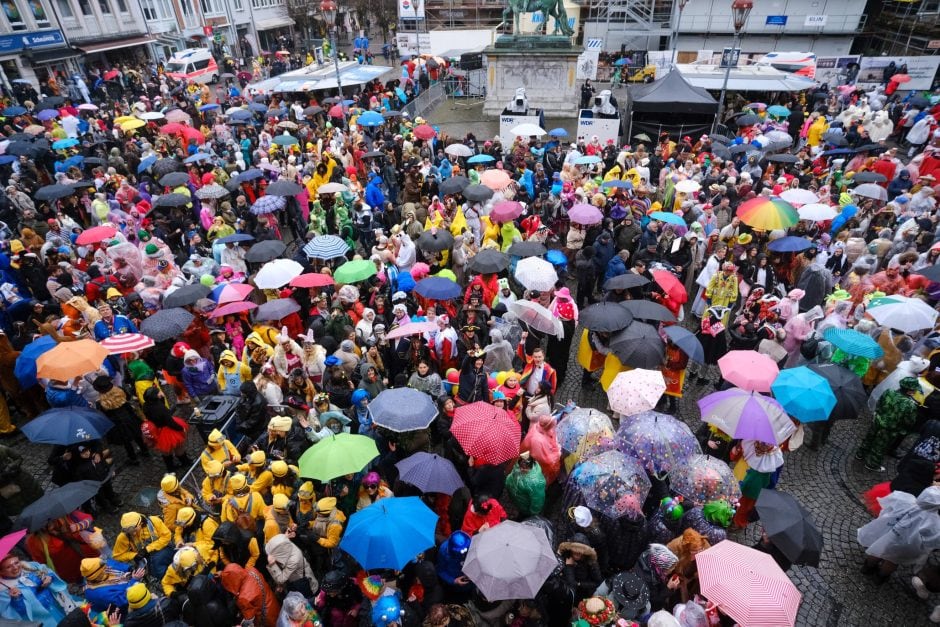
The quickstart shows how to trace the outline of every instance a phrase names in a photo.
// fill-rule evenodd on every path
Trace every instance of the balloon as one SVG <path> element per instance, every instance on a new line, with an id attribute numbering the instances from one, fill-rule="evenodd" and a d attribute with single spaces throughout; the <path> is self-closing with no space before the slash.
<path id="1" fill-rule="evenodd" d="M 508 373 L 504 371 L 496 373 L 496 380 L 498 385 L 501 386 L 505 383 Z"/>
<path id="2" fill-rule="evenodd" d="M 209 287 L 213 287 L 215 284 L 215 280 L 213 276 L 209 274 L 205 274 L 200 277 L 200 283 L 204 286 Z"/>
<path id="3" fill-rule="evenodd" d="M 456 368 L 451 368 L 446 371 L 445 377 L 447 382 L 454 384 L 458 383 L 459 379 L 459 372 Z"/>
<path id="4" fill-rule="evenodd" d="M 498 385 L 496 377 L 492 375 L 491 374 L 488 378 L 488 386 L 491 390 L 497 387 L 498 387 Z"/>

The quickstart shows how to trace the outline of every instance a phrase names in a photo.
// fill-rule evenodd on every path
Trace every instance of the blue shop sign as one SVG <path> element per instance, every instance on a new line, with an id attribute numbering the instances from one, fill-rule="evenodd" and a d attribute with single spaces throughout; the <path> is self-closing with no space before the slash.
<path id="1" fill-rule="evenodd" d="M 51 30 L 38 32 L 9 34 L 0 36 L 0 54 L 5 54 L 26 49 L 34 49 L 61 46 L 66 44 L 64 36 L 60 30 Z"/>
<path id="2" fill-rule="evenodd" d="M 788 16 L 784 15 L 768 15 L 766 18 L 766 25 L 781 26 L 786 26 L 787 22 Z"/>

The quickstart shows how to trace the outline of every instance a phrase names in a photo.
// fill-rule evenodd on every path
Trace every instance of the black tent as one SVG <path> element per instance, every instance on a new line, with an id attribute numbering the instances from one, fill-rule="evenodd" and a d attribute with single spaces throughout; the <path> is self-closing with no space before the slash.
<path id="1" fill-rule="evenodd" d="M 694 135 L 708 132 L 718 110 L 718 102 L 704 89 L 692 86 L 677 70 L 673 70 L 663 77 L 650 84 L 631 86 L 628 91 L 628 107 L 630 118 L 629 137 L 644 131 L 652 137 L 668 131 L 672 136 Z"/>

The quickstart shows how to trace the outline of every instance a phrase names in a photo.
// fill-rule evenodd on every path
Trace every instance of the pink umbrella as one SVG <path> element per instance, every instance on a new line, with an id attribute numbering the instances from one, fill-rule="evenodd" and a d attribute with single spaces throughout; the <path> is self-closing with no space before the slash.
<path id="1" fill-rule="evenodd" d="M 502 201 L 495 204 L 489 215 L 491 220 L 497 222 L 508 222 L 520 216 L 523 210 L 521 203 L 514 201 Z"/>
<path id="2" fill-rule="evenodd" d="M 603 219 L 603 214 L 597 208 L 592 205 L 581 203 L 573 206 L 568 212 L 568 216 L 571 222 L 583 225 L 588 225 L 599 224 Z"/>
<path id="3" fill-rule="evenodd" d="M 0 538 L 0 560 L 7 556 L 15 546 L 27 533 L 27 529 L 21 529 L 23 530 L 16 531 Z"/>
<path id="4" fill-rule="evenodd" d="M 339 103 L 330 108 L 328 113 L 329 117 L 338 118 L 344 118 L 344 112 L 342 107 Z"/>
<path id="5" fill-rule="evenodd" d="M 438 328 L 436 322 L 426 321 L 409 322 L 393 330 L 386 335 L 386 339 L 391 340 L 434 331 Z"/>
<path id="6" fill-rule="evenodd" d="M 480 177 L 480 183 L 490 189 L 496 191 L 504 189 L 509 185 L 511 179 L 508 173 L 502 170 L 496 169 L 484 170 Z"/>
<path id="7" fill-rule="evenodd" d="M 773 382 L 779 374 L 779 367 L 770 357 L 752 350 L 732 350 L 717 361 L 721 374 L 724 379 L 736 386 L 749 391 L 764 392 L 769 392 Z"/>
<path id="8" fill-rule="evenodd" d="M 784 626 L 794 626 L 801 600 L 801 593 L 770 555 L 731 541 L 725 540 L 699 553 L 695 557 L 702 595 L 717 606 L 720 611 L 739 623 L 742 627 L 775 625 Z"/>
<path id="9" fill-rule="evenodd" d="M 244 300 L 254 289 L 252 285 L 237 283 L 231 283 L 224 286 L 218 293 L 217 303 L 220 305 Z"/>
<path id="10" fill-rule="evenodd" d="M 128 353 L 138 352 L 154 346 L 155 342 L 151 337 L 138 333 L 121 333 L 123 334 L 114 335 L 104 339 L 99 342 L 100 345 L 108 349 L 112 355 L 118 355 Z"/>
<path id="11" fill-rule="evenodd" d="M 259 306 L 253 302 L 240 301 L 236 302 L 231 302 L 217 308 L 208 314 L 208 317 L 215 318 L 236 314 L 256 309 Z"/>
<path id="12" fill-rule="evenodd" d="M 624 416 L 630 416 L 654 409 L 667 388 L 661 371 L 637 368 L 617 374 L 607 391 L 611 409 Z"/>
<path id="13" fill-rule="evenodd" d="M 88 245 L 100 242 L 104 240 L 112 238 L 117 232 L 117 228 L 107 225 L 93 227 L 88 229 L 79 234 L 76 240 L 76 244 L 82 246 Z"/>

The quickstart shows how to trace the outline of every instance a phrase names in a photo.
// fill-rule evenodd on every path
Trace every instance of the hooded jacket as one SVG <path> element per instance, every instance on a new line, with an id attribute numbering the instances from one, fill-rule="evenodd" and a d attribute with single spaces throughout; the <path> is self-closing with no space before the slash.
<path id="1" fill-rule="evenodd" d="M 252 379 L 251 371 L 250 367 L 239 361 L 236 357 L 234 352 L 230 350 L 225 350 L 220 356 L 217 377 L 218 389 L 220 393 L 228 395 L 240 395 L 240 385 Z M 240 382 L 234 386 L 228 385 L 229 381 L 236 377 L 240 378 Z M 230 360 L 234 365 L 228 369 L 223 363 L 226 360 Z"/>
<path id="2" fill-rule="evenodd" d="M 235 597 L 235 602 L 243 618 L 249 620 L 253 620 L 256 627 L 275 627 L 280 609 L 280 605 L 271 588 L 258 570 L 254 568 L 245 568 L 235 563 L 227 565 L 222 571 L 220 577 L 222 587 Z"/>
<path id="3" fill-rule="evenodd" d="M 268 571 L 274 581 L 279 587 L 306 577 L 310 581 L 312 590 L 316 591 L 319 587 L 312 569 L 306 560 L 301 550 L 283 534 L 278 534 L 265 544 L 265 551 L 270 561 L 268 565 Z"/>
<path id="4" fill-rule="evenodd" d="M 192 397 L 197 398 L 206 395 L 216 394 L 218 391 L 217 384 L 211 363 L 205 359 L 200 357 L 195 366 L 184 365 L 182 372 L 182 377 L 183 383 L 187 391 Z"/>

